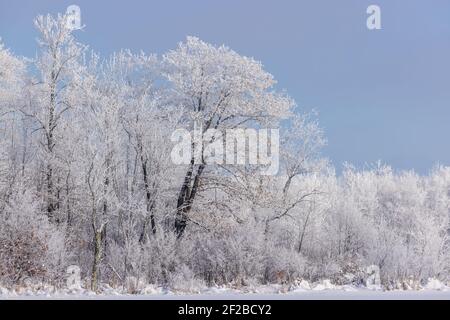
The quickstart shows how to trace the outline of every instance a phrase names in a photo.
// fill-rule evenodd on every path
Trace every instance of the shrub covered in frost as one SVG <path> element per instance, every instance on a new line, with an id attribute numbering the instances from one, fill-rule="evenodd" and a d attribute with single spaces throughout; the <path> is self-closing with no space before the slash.
<path id="1" fill-rule="evenodd" d="M 37 212 L 35 203 L 29 193 L 17 194 L 12 202 L 0 216 L 0 278 L 2 282 L 10 284 L 18 284 L 22 283 L 26 280 L 49 280 L 58 275 L 61 270 L 60 267 L 64 261 L 64 239 L 55 227 L 50 223 L 45 215 Z"/>

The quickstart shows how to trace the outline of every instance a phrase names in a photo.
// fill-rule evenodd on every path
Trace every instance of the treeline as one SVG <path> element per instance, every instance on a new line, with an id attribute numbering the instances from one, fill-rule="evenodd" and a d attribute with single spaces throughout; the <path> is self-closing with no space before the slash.
<path id="1" fill-rule="evenodd" d="M 86 287 L 96 291 L 103 282 L 114 286 L 129 285 L 130 281 L 163 285 L 173 288 L 199 283 L 207 285 L 293 282 L 303 278 L 312 281 L 328 278 L 337 283 L 363 284 L 365 267 L 376 264 L 380 269 L 382 283 L 387 287 L 397 287 L 406 282 L 421 283 L 432 277 L 447 281 L 449 272 L 448 227 L 450 196 L 450 168 L 437 167 L 426 177 L 410 172 L 395 173 L 388 167 L 380 165 L 361 171 L 348 167 L 340 177 L 319 153 L 326 141 L 314 115 L 300 112 L 289 95 L 274 90 L 275 81 L 259 62 L 239 55 L 225 46 L 217 47 L 191 37 L 161 57 L 123 51 L 104 59 L 76 41 L 63 16 L 40 16 L 34 22 L 40 34 L 38 55 L 33 60 L 16 57 L 2 45 L 0 55 L 0 283 L 6 286 L 23 285 L 31 280 L 64 286 L 67 266 L 78 265 Z M 192 162 L 183 166 L 173 164 L 171 135 L 178 127 L 191 130 L 195 127 L 220 130 L 263 127 L 281 129 L 280 170 L 277 176 L 261 176 L 257 167 Z"/>

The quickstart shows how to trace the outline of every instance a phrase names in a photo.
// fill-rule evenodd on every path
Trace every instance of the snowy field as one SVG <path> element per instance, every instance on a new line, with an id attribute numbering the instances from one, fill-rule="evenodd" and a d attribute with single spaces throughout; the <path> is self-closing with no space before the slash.
<path id="1" fill-rule="evenodd" d="M 131 295 L 69 295 L 65 294 L 47 295 L 14 295 L 0 296 L 0 300 L 36 300 L 45 299 L 68 300 L 150 300 L 450 300 L 450 291 L 433 291 L 429 290 L 415 291 L 369 291 L 364 290 L 352 291 L 327 290 L 319 292 L 312 291 L 308 292 L 296 292 L 284 294 L 245 294 L 233 293 L 211 294 L 182 295 L 174 294 Z"/>
<path id="2" fill-rule="evenodd" d="M 149 286 L 143 290 L 141 294 L 126 294 L 117 289 L 105 288 L 102 294 L 96 294 L 87 290 L 56 290 L 47 287 L 35 290 L 27 289 L 9 291 L 0 287 L 0 300 L 18 299 L 23 300 L 49 299 L 74 300 L 86 299 L 91 300 L 450 300 L 450 287 L 446 286 L 435 287 L 427 286 L 418 290 L 395 290 L 389 291 L 378 289 L 359 288 L 351 286 L 336 286 L 330 285 L 326 282 L 307 289 L 301 287 L 288 289 L 278 285 L 256 287 L 238 290 L 229 288 L 205 288 L 195 293 L 182 293 Z"/>
<path id="3" fill-rule="evenodd" d="M 299 292 L 284 294 L 210 294 L 188 295 L 153 295 L 131 296 L 116 296 L 90 297 L 87 299 L 118 299 L 147 300 L 157 300 L 161 299 L 168 300 L 401 300 L 405 299 L 410 300 L 450 300 L 450 291 L 393 291 L 389 292 L 369 291 L 356 291 L 352 292 L 332 290 L 318 292 Z"/>

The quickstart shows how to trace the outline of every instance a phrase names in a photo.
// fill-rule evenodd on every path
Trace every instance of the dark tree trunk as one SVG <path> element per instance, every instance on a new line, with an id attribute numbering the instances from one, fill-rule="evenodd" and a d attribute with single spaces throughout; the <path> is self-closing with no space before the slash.
<path id="1" fill-rule="evenodd" d="M 195 174 L 193 173 L 194 169 L 193 160 L 189 169 L 186 174 L 183 185 L 178 196 L 176 216 L 175 219 L 175 229 L 177 238 L 181 238 L 184 233 L 188 220 L 188 214 L 190 211 L 199 188 L 200 181 L 205 165 L 203 164 L 199 165 L 197 170 Z"/>
<path id="2" fill-rule="evenodd" d="M 143 225 L 143 228 L 139 240 L 140 243 L 144 243 L 147 231 L 148 225 L 150 222 L 151 231 L 154 236 L 156 233 L 156 224 L 154 215 L 153 210 L 155 202 L 152 198 L 148 179 L 147 160 L 145 160 L 141 152 L 141 162 L 143 174 L 143 178 L 146 195 L 146 205 L 147 215 Z"/>
<path id="3" fill-rule="evenodd" d="M 94 226 L 94 257 L 92 269 L 91 288 L 92 291 L 96 292 L 98 288 L 99 273 L 100 265 L 102 258 L 103 253 L 102 250 L 102 236 L 103 228 L 99 229 L 101 230 L 96 230 Z"/>

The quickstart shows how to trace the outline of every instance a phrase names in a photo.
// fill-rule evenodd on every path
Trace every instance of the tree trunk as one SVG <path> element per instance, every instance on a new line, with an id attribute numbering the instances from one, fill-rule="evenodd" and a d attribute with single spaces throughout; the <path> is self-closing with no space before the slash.
<path id="1" fill-rule="evenodd" d="M 53 132 L 55 128 L 54 117 L 55 119 L 56 95 L 56 83 L 57 79 L 54 71 L 52 71 L 51 76 L 52 82 L 50 88 L 50 97 L 48 113 L 48 126 L 46 135 L 47 149 L 48 154 L 47 165 L 46 179 L 47 187 L 47 214 L 49 219 L 53 220 L 54 216 L 55 206 L 53 199 L 53 168 L 51 162 L 53 157 L 54 141 Z"/>
<path id="2" fill-rule="evenodd" d="M 95 292 L 98 290 L 99 269 L 102 257 L 103 252 L 102 240 L 103 226 L 98 230 L 97 231 L 94 227 L 94 257 L 92 270 L 91 285 L 91 290 Z"/>
<path id="3" fill-rule="evenodd" d="M 141 156 L 140 154 L 143 176 L 144 186 L 146 194 L 146 207 L 147 215 L 143 225 L 143 228 L 139 240 L 140 243 L 144 243 L 146 236 L 148 224 L 150 223 L 152 235 L 156 235 L 156 224 L 154 215 L 153 210 L 155 202 L 152 198 L 148 179 L 147 160 L 145 160 L 141 149 Z"/>
<path id="4" fill-rule="evenodd" d="M 193 172 L 194 166 L 192 160 L 190 168 L 185 176 L 184 183 L 180 191 L 177 203 L 177 210 L 175 220 L 175 229 L 177 236 L 177 238 L 181 238 L 184 233 L 188 220 L 188 214 L 192 208 L 193 202 L 195 198 L 198 191 L 200 181 L 205 165 L 203 164 L 199 165 L 198 169 L 195 175 L 193 177 Z"/>

